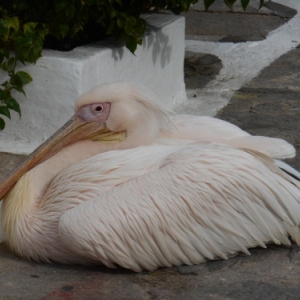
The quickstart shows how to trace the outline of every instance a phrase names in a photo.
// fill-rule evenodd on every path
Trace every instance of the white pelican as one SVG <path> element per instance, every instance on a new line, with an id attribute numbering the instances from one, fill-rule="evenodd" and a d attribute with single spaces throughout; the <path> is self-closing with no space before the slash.
<path id="1" fill-rule="evenodd" d="M 283 140 L 251 136 L 237 127 L 224 121 L 206 117 L 175 116 L 171 122 L 167 111 L 161 108 L 155 97 L 144 88 L 125 83 L 99 86 L 79 98 L 75 107 L 75 114 L 65 126 L 39 148 L 0 185 L 0 197 L 3 201 L 2 219 L 7 245 L 19 256 L 38 261 L 72 264 L 103 264 L 109 267 L 119 266 L 136 271 L 153 270 L 159 267 L 187 264 L 197 264 L 208 259 L 227 258 L 239 252 L 249 253 L 248 248 L 259 246 L 264 247 L 269 243 L 290 245 L 289 236 L 300 245 L 300 194 L 299 173 L 291 167 L 277 159 L 292 157 L 295 151 L 293 147 Z"/>

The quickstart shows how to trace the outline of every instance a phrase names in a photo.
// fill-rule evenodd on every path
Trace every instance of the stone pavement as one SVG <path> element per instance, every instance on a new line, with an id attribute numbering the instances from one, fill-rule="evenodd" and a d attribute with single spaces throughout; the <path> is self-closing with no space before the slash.
<path id="1" fill-rule="evenodd" d="M 244 13 L 240 4 L 240 1 L 237 1 L 233 9 L 234 13 L 233 14 L 224 3 L 224 1 L 216 1 L 209 9 L 207 13 L 204 10 L 203 0 L 192 6 L 189 12 L 183 14 L 186 18 L 186 39 L 191 40 L 215 41 L 224 42 L 234 42 L 234 43 L 250 41 L 259 41 L 265 39 L 267 34 L 271 31 L 282 25 L 296 14 L 298 12 L 293 9 L 274 2 L 267 2 L 265 6 L 258 10 L 258 1 L 254 1 L 252 0 L 247 8 L 246 13 Z"/>
<path id="2" fill-rule="evenodd" d="M 252 134 L 257 135 L 269 136 L 282 138 L 288 141 L 295 146 L 298 154 L 296 158 L 289 160 L 290 164 L 300 171 L 300 90 L 299 86 L 300 78 L 300 48 L 298 47 L 281 57 L 261 72 L 261 74 L 250 82 L 244 85 L 232 98 L 229 104 L 220 111 L 217 116 L 222 119 L 226 120 L 237 125 Z"/>
<path id="3" fill-rule="evenodd" d="M 173 300 L 190 298 L 190 300 L 223 299 L 249 300 L 262 299 L 267 300 L 280 299 L 293 300 L 300 299 L 300 247 L 294 245 L 290 248 L 281 247 L 272 245 L 267 249 L 251 249 L 251 256 L 240 255 L 225 261 L 211 261 L 196 266 L 160 269 L 154 272 L 145 272 L 137 274 L 124 270 L 111 270 L 103 267 L 91 268 L 79 266 L 69 266 L 38 264 L 19 259 L 6 248 L 4 244 L 0 244 L 0 299 L 42 299 L 46 300 L 71 299 L 138 300 L 142 299 Z M 258 76 L 241 88 L 232 98 L 229 104 L 218 113 L 218 117 L 229 121 L 254 134 L 280 137 L 289 141 L 295 145 L 299 154 L 300 148 L 300 91 L 299 87 L 300 73 L 300 48 L 296 48 L 275 61 Z M 186 67 L 186 78 L 188 85 L 205 84 L 215 76 L 222 67 L 222 62 L 217 58 L 210 55 L 194 55 L 189 52 Z M 25 157 L 1 153 L 0 158 L 0 178 L 7 173 Z M 300 170 L 300 155 L 289 163 Z M 236 15 L 230 13 L 223 13 L 230 15 L 223 27 Z M 266 27 L 269 19 L 271 15 L 266 15 Z M 249 27 L 253 23 L 253 19 L 249 19 Z M 231 34 L 227 32 L 225 36 L 230 39 Z M 238 35 L 243 38 L 242 32 Z M 270 23 L 274 23 L 273 18 Z M 265 31 L 265 27 L 260 30 Z"/>

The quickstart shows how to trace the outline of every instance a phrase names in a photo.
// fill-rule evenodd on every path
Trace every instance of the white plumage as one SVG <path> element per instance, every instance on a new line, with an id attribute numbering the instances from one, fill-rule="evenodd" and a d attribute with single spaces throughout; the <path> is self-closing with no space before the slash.
<path id="1" fill-rule="evenodd" d="M 283 140 L 252 136 L 233 125 L 223 121 L 207 117 L 175 116 L 171 128 L 168 122 L 159 122 L 156 118 L 158 106 L 145 105 L 147 112 L 143 115 L 143 101 L 148 102 L 142 98 L 135 107 L 142 109 L 134 112 L 134 124 L 140 124 L 136 131 L 129 121 L 119 120 L 118 134 L 125 130 L 128 137 L 118 143 L 108 141 L 104 144 L 97 139 L 85 140 L 64 147 L 60 152 L 39 164 L 23 175 L 5 198 L 3 208 L 3 220 L 8 246 L 21 256 L 39 261 L 89 264 L 100 263 L 110 267 L 121 266 L 135 271 L 150 270 L 164 266 L 197 264 L 208 259 L 227 258 L 240 252 L 249 253 L 247 249 L 258 246 L 265 247 L 269 243 L 290 245 L 289 236 L 300 245 L 300 182 L 280 169 L 281 167 L 300 179 L 300 174 L 285 163 L 275 160 L 294 156 L 294 148 Z M 118 108 L 115 95 L 108 95 L 105 87 L 93 91 L 80 98 L 76 109 L 85 117 L 81 107 L 89 108 L 98 108 L 97 103 L 111 103 L 109 116 L 103 121 L 104 108 L 101 116 L 97 113 L 97 123 L 104 123 L 110 131 L 110 117 Z M 138 92 L 130 85 L 122 84 L 122 108 L 132 102 L 132 96 L 126 103 L 127 89 Z M 148 139 L 145 130 L 142 142 L 131 137 L 137 137 L 144 125 L 148 129 L 159 127 L 158 131 L 151 131 L 152 137 Z M 84 122 L 95 122 L 94 110 L 92 118 Z M 109 89 L 121 87 L 113 84 Z M 163 110 L 159 118 L 166 116 Z"/>

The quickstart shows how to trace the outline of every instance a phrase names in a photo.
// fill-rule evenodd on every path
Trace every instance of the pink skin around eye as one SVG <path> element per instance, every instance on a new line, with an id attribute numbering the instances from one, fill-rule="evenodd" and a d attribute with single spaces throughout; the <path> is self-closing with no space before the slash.
<path id="1" fill-rule="evenodd" d="M 101 123 L 105 122 L 108 118 L 110 112 L 111 104 L 112 103 L 106 102 L 102 103 L 98 103 L 86 105 L 82 107 L 77 111 L 77 115 L 84 121 L 89 122 L 96 122 Z"/>

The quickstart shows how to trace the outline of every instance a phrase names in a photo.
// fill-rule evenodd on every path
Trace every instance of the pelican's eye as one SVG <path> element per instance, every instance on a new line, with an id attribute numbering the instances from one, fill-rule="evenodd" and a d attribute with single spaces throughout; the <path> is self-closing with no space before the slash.
<path id="1" fill-rule="evenodd" d="M 95 104 L 94 110 L 97 112 L 102 112 L 103 110 L 103 106 L 98 104 L 96 106 Z"/>
<path id="2" fill-rule="evenodd" d="M 99 122 L 104 122 L 106 121 L 108 117 L 110 112 L 110 108 L 111 104 L 108 102 L 101 102 L 103 103 L 99 103 L 89 104 L 82 107 L 77 111 L 77 115 L 81 117 L 83 120 L 88 122 L 95 121 L 101 123 Z"/>

